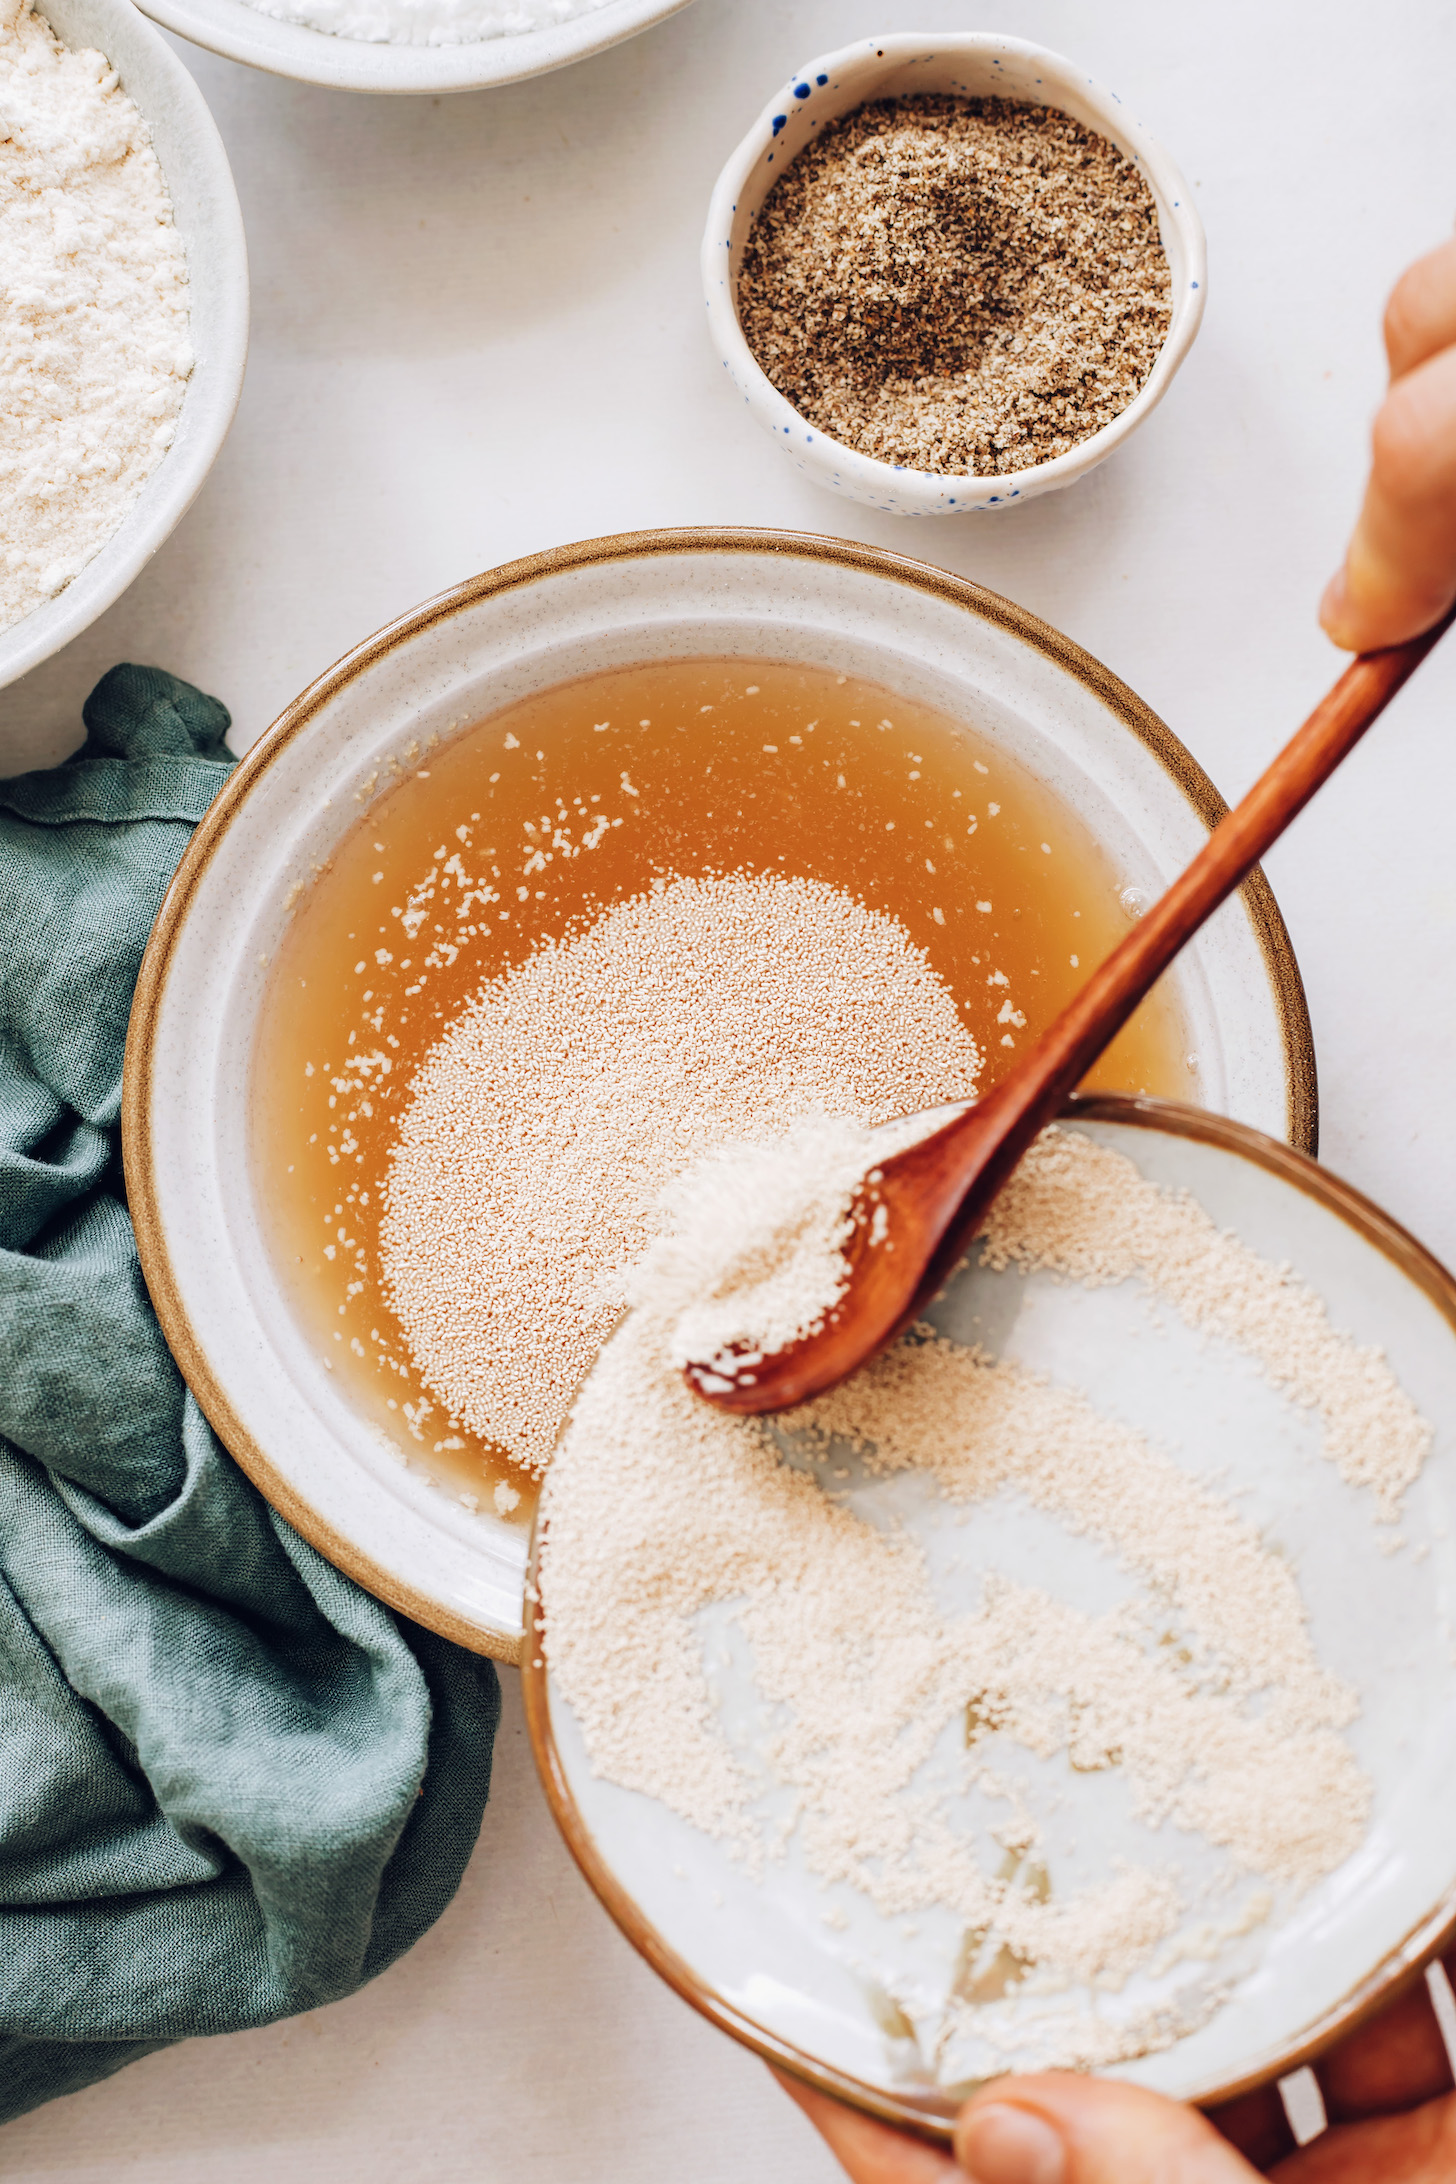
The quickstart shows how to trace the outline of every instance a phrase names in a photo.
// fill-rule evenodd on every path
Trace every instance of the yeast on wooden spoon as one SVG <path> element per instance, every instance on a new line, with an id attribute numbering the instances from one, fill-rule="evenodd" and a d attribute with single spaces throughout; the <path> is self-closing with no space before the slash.
<path id="1" fill-rule="evenodd" d="M 811 1330 L 780 1348 L 757 1347 L 684 1361 L 684 1376 L 697 1393 L 726 1411 L 760 1413 L 791 1407 L 839 1383 L 916 1319 L 949 1277 L 1023 1154 L 1188 940 L 1235 889 L 1350 751 L 1456 618 L 1455 608 L 1429 631 L 1403 645 L 1356 658 L 1244 799 L 1216 828 L 1197 857 L 1098 969 L 1010 1076 L 951 1120 L 878 1163 L 857 1186 L 840 1244 L 848 1274 L 835 1302 Z"/>

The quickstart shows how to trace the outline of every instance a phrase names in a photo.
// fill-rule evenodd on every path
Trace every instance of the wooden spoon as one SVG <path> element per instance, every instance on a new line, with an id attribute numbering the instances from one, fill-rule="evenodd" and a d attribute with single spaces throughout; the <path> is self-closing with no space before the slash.
<path id="1" fill-rule="evenodd" d="M 1019 1160 L 1183 946 L 1239 884 L 1350 751 L 1456 618 L 1455 607 L 1434 628 L 1401 646 L 1357 657 L 1240 804 L 1218 826 L 1193 862 L 1095 972 L 1011 1075 L 953 1119 L 870 1173 L 851 1205 L 855 1224 L 845 1251 L 850 1276 L 834 1310 L 814 1332 L 781 1350 L 734 1366 L 722 1357 L 684 1367 L 689 1386 L 720 1408 L 741 1413 L 771 1412 L 805 1400 L 835 1385 L 913 1322 L 953 1272 Z"/>

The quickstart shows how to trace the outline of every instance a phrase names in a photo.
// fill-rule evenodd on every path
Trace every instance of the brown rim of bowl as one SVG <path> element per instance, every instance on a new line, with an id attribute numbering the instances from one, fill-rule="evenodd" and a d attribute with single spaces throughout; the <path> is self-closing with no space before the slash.
<path id="1" fill-rule="evenodd" d="M 1034 615 L 967 579 L 891 551 L 825 536 L 763 529 L 694 527 L 628 533 L 570 544 L 486 571 L 426 602 L 370 636 L 308 686 L 247 751 L 198 824 L 159 910 L 141 965 L 128 1026 L 122 1100 L 123 1161 L 141 1268 L 166 1339 L 191 1391 L 227 1448 L 274 1508 L 333 1564 L 397 1612 L 470 1649 L 510 1662 L 520 1657 L 521 1641 L 490 1632 L 400 1581 L 350 1543 L 297 1494 L 242 1424 L 194 1333 L 172 1270 L 157 1206 L 149 1117 L 156 1022 L 174 944 L 214 852 L 253 783 L 339 692 L 416 635 L 482 600 L 585 566 L 657 555 L 711 553 L 780 554 L 862 570 L 929 594 L 1012 633 L 1069 673 L 1100 700 L 1155 757 L 1211 831 L 1228 809 L 1208 776 L 1162 720 L 1101 663 Z M 1286 927 L 1262 870 L 1254 871 L 1239 892 L 1265 961 L 1284 1044 L 1288 1136 L 1313 1155 L 1318 1135 L 1316 1062 L 1303 985 Z"/>
<path id="2" fill-rule="evenodd" d="M 897 2097 L 816 2060 L 755 2022 L 711 1989 L 649 1923 L 606 1864 L 569 1791 L 552 1732 L 545 1664 L 533 1641 L 524 1648 L 520 1664 L 525 1716 L 535 1762 L 553 1816 L 580 1870 L 628 1940 L 681 1997 L 720 2029 L 808 2085 L 883 2121 L 937 2142 L 948 2142 L 957 2101 L 935 2095 Z M 1300 1152 L 1228 1118 L 1145 1096 L 1099 1093 L 1073 1096 L 1063 1111 L 1068 1119 L 1114 1122 L 1160 1130 L 1240 1154 L 1304 1192 L 1341 1218 L 1422 1290 L 1456 1333 L 1456 1279 L 1417 1240 L 1369 1200 Z M 1263 2088 L 1321 2056 L 1390 2001 L 1456 1938 L 1455 1884 L 1393 1949 L 1291 2045 L 1231 2082 L 1199 2088 L 1191 2097 L 1200 2107 L 1215 2108 Z M 528 1622 L 534 1615 L 540 1531 L 539 1519 L 533 1524 L 528 1572 Z"/>

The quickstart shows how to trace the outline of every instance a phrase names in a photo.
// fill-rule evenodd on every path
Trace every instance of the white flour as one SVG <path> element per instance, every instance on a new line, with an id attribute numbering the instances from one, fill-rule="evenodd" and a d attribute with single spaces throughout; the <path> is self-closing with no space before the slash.
<path id="1" fill-rule="evenodd" d="M 260 12 L 347 39 L 376 43 L 427 46 L 470 44 L 545 29 L 614 4 L 614 0 L 293 0 L 276 0 L 270 5 L 263 0 L 249 0 Z"/>
<path id="2" fill-rule="evenodd" d="M 172 440 L 192 365 L 185 253 L 174 227 L 166 186 L 145 125 L 103 54 L 64 47 L 27 0 L 0 0 L 0 572 L 0 629 L 11 626 L 66 586 L 114 533 Z"/>

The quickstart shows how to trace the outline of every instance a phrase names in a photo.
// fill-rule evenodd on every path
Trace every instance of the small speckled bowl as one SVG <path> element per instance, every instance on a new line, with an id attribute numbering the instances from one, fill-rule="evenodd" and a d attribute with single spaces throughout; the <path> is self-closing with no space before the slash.
<path id="1" fill-rule="evenodd" d="M 977 33 L 903 34 L 864 40 L 811 63 L 772 98 L 725 167 L 711 201 L 701 256 L 709 329 L 725 370 L 750 411 L 801 469 L 817 482 L 891 514 L 912 515 L 963 514 L 1008 506 L 1074 482 L 1110 455 L 1160 402 L 1198 331 L 1206 292 L 1206 243 L 1201 223 L 1177 167 L 1111 94 L 1060 55 L 1017 39 Z M 922 472 L 869 457 L 819 432 L 772 386 L 744 340 L 735 294 L 744 247 L 757 211 L 786 166 L 827 123 L 871 100 L 923 93 L 1002 97 L 1053 106 L 1109 139 L 1140 168 L 1153 194 L 1172 281 L 1172 320 L 1149 380 L 1119 417 L 1061 457 L 1025 470 L 983 478 Z"/>

